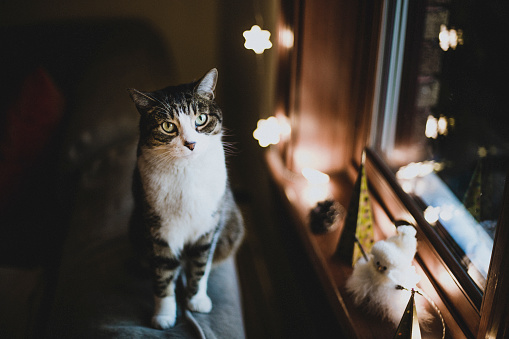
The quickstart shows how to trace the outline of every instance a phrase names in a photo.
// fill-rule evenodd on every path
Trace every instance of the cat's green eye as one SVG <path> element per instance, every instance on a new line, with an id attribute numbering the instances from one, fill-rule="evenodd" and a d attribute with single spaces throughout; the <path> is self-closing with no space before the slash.
<path id="1" fill-rule="evenodd" d="M 177 130 L 176 125 L 170 122 L 169 122 L 166 121 L 161 124 L 161 128 L 167 133 L 175 133 Z"/>
<path id="2" fill-rule="evenodd" d="M 206 114 L 199 114 L 195 121 L 195 124 L 197 127 L 202 126 L 206 123 L 208 119 L 208 115 Z"/>

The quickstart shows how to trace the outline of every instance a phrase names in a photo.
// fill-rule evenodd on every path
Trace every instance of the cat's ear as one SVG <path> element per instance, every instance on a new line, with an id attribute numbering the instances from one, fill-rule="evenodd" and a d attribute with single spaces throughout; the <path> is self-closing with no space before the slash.
<path id="1" fill-rule="evenodd" d="M 214 99 L 214 92 L 217 82 L 218 72 L 216 68 L 213 68 L 202 77 L 198 82 L 195 88 L 195 92 L 199 95 L 210 100 Z"/>
<path id="2" fill-rule="evenodd" d="M 145 93 L 132 88 L 130 88 L 127 90 L 131 97 L 133 101 L 139 109 L 145 110 L 149 108 L 153 105 L 153 99 L 149 98 L 151 97 Z"/>

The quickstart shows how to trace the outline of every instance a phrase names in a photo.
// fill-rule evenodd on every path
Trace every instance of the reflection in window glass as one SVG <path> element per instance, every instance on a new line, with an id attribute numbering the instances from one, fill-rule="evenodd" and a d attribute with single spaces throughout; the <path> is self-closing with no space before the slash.
<path id="1" fill-rule="evenodd" d="M 407 14 L 404 59 L 399 61 L 403 68 L 398 78 L 398 105 L 390 110 L 378 101 L 378 126 L 382 126 L 373 140 L 394 170 L 404 190 L 415 197 L 422 205 L 425 217 L 455 252 L 476 283 L 483 289 L 489 265 L 498 215 L 501 210 L 502 195 L 509 166 L 509 107 L 506 102 L 509 97 L 507 89 L 509 57 L 505 43 L 507 36 L 508 2 L 491 0 L 464 1 L 430 0 L 421 8 L 410 8 Z M 392 74 L 397 70 L 389 65 L 385 73 Z M 396 132 L 388 136 L 387 130 L 391 128 Z M 385 52 L 385 59 L 390 58 L 390 53 Z M 403 0 L 392 3 L 407 3 Z"/>

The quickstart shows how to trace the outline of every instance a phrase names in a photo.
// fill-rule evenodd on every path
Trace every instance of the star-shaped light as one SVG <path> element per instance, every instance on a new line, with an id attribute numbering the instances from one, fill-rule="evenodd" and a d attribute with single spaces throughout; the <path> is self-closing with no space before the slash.
<path id="1" fill-rule="evenodd" d="M 261 119 L 258 121 L 256 130 L 253 132 L 253 136 L 259 143 L 261 147 L 266 147 L 272 144 L 278 144 L 282 137 L 288 137 L 291 131 L 291 127 L 285 118 L 277 118 L 272 116 L 266 119 Z"/>
<path id="2" fill-rule="evenodd" d="M 262 119 L 258 121 L 257 125 L 257 129 L 253 132 L 253 136 L 259 143 L 261 147 L 266 147 L 271 144 L 275 144 L 279 143 L 280 139 L 280 127 L 276 118 L 274 117 L 270 117 L 267 119 Z"/>
<path id="3" fill-rule="evenodd" d="M 257 54 L 263 53 L 265 49 L 269 49 L 272 47 L 272 43 L 270 41 L 270 37 L 271 33 L 267 30 L 263 30 L 257 25 L 253 25 L 249 31 L 243 31 L 243 35 L 245 39 L 245 43 L 244 45 L 246 49 L 251 49 Z"/>

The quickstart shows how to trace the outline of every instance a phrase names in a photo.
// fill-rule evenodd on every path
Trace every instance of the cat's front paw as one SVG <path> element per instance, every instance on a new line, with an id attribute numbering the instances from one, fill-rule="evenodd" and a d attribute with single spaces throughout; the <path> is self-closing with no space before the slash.
<path id="1" fill-rule="evenodd" d="M 212 307 L 212 302 L 210 298 L 204 293 L 202 293 L 204 294 L 198 293 L 188 300 L 188 309 L 195 312 L 204 313 L 208 313 L 211 311 Z"/>
<path id="2" fill-rule="evenodd" d="M 174 326 L 176 321 L 176 317 L 175 316 L 167 315 L 154 315 L 152 318 L 152 326 L 157 329 L 164 330 L 168 329 Z"/>
<path id="3" fill-rule="evenodd" d="M 176 301 L 174 296 L 170 296 L 162 298 L 155 297 L 155 311 L 151 321 L 154 328 L 164 330 L 174 326 L 176 322 L 177 310 Z"/>

